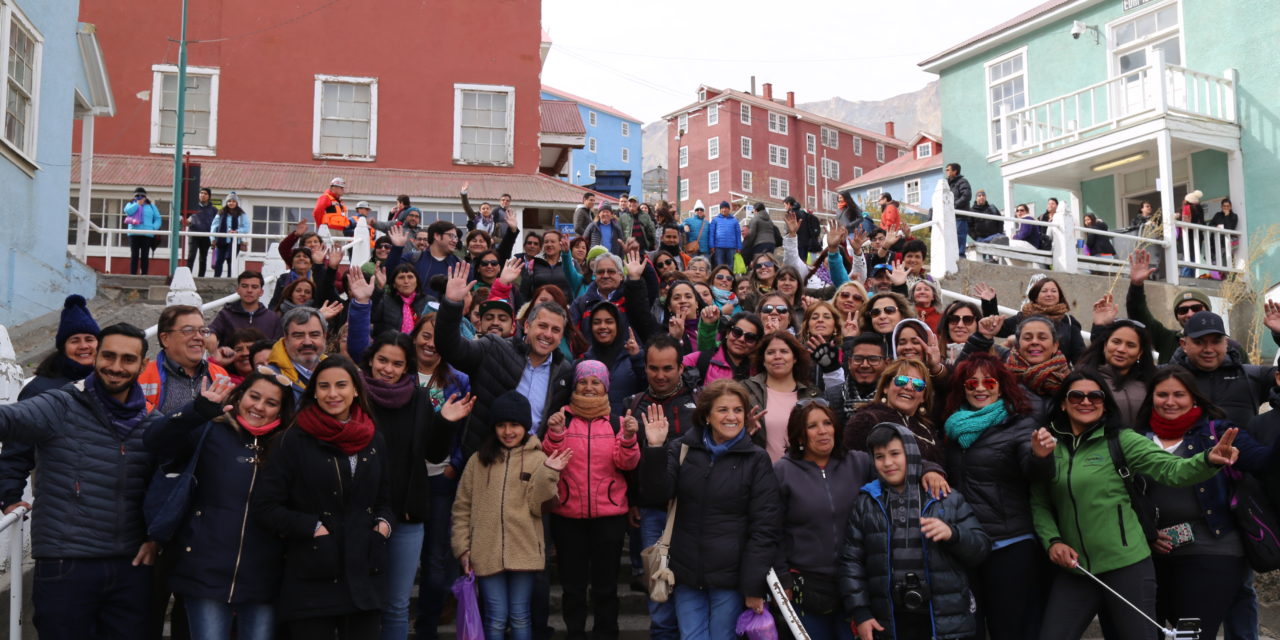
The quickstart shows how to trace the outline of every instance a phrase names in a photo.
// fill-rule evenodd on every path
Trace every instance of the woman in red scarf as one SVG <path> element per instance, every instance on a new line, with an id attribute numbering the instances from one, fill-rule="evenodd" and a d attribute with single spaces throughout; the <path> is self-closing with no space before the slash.
<path id="1" fill-rule="evenodd" d="M 332 356 L 319 363 L 301 399 L 300 408 L 294 422 L 277 440 L 254 496 L 253 511 L 271 531 L 285 539 L 284 574 L 277 606 L 277 617 L 288 624 L 294 638 L 330 638 L 340 630 L 344 639 L 378 637 L 382 610 L 387 604 L 388 541 L 394 516 L 389 506 L 389 487 L 384 439 L 376 432 L 366 400 L 367 390 L 357 366 L 345 356 Z"/>
<path id="2" fill-rule="evenodd" d="M 1212 639 L 1246 583 L 1250 568 L 1244 557 L 1240 531 L 1236 530 L 1229 502 L 1234 493 L 1230 472 L 1220 473 L 1192 488 L 1175 488 L 1152 481 L 1146 486 L 1160 536 L 1151 544 L 1156 573 L 1158 618 L 1170 625 L 1179 618 L 1200 618 L 1203 637 Z M 1214 447 L 1218 438 L 1237 425 L 1223 419 L 1223 412 L 1206 396 L 1201 393 L 1192 374 L 1178 365 L 1162 367 L 1153 377 L 1145 403 L 1139 413 L 1139 430 L 1147 432 L 1151 439 L 1167 451 L 1184 458 L 1200 456 Z M 1240 429 L 1233 442 L 1240 454 L 1232 467 L 1236 472 L 1260 473 L 1272 466 L 1273 452 Z"/>

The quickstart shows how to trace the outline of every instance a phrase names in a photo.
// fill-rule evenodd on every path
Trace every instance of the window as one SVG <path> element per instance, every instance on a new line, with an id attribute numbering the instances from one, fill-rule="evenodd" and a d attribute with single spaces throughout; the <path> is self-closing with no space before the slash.
<path id="1" fill-rule="evenodd" d="M 811 154 L 816 153 L 816 136 L 809 132 L 806 136 L 806 152 Z"/>
<path id="2" fill-rule="evenodd" d="M 621 148 L 621 161 L 624 163 L 630 163 L 630 149 L 625 147 Z"/>
<path id="3" fill-rule="evenodd" d="M 897 150 L 897 158 L 900 158 L 905 156 L 905 150 L 901 149 Z"/>
<path id="4" fill-rule="evenodd" d="M 78 198 L 73 196 L 71 201 L 79 212 L 88 213 L 91 223 L 102 229 L 119 229 L 125 226 L 123 222 L 123 207 L 131 201 L 124 196 L 109 198 L 91 197 L 87 209 L 80 203 Z M 89 229 L 87 244 L 90 248 L 104 247 L 128 247 L 130 242 L 125 234 L 105 234 Z M 152 199 L 161 215 L 161 231 L 168 231 L 168 215 L 170 202 L 166 200 Z M 67 217 L 68 223 L 68 244 L 74 246 L 79 218 L 72 215 Z M 167 233 L 156 234 L 161 240 L 163 246 L 167 246 L 168 237 Z M 281 230 L 280 235 L 288 234 L 288 230 Z M 308 208 L 308 216 L 312 209 Z"/>
<path id="5" fill-rule="evenodd" d="M 456 84 L 455 89 L 455 118 L 454 163 L 509 166 L 513 163 L 514 143 L 515 88 L 506 86 Z"/>
<path id="6" fill-rule="evenodd" d="M 1014 120 L 1007 121 L 1007 131 L 1001 131 L 1000 125 L 1002 113 L 1008 113 L 1027 107 L 1027 93 L 1024 49 L 1011 53 L 986 64 L 987 94 L 987 104 L 989 123 L 989 142 L 990 152 L 994 154 L 1004 149 L 1006 145 L 1018 145 L 1019 128 Z"/>
<path id="7" fill-rule="evenodd" d="M 822 158 L 822 173 L 823 177 L 832 180 L 840 180 L 840 164 L 835 160 L 826 158 Z"/>
<path id="8" fill-rule="evenodd" d="M 719 156 L 719 140 L 718 136 L 708 138 L 707 145 L 707 149 L 708 159 L 717 159 Z"/>
<path id="9" fill-rule="evenodd" d="M 919 159 L 927 158 L 932 156 L 932 143 L 923 143 L 916 146 L 916 158 Z"/>
<path id="10" fill-rule="evenodd" d="M 680 146 L 678 153 L 678 165 L 680 168 L 684 168 L 688 166 L 689 157 L 688 146 Z"/>
<path id="11" fill-rule="evenodd" d="M 742 124 L 749 125 L 751 124 L 751 106 L 743 102 L 740 106 L 740 121 Z"/>
<path id="12" fill-rule="evenodd" d="M 775 133 L 786 134 L 788 133 L 788 120 L 786 116 L 778 113 L 770 112 L 768 114 L 768 130 Z"/>
<path id="13" fill-rule="evenodd" d="M 743 135 L 740 139 L 740 145 L 741 157 L 747 159 L 752 159 L 752 139 Z"/>
<path id="14" fill-rule="evenodd" d="M 626 122 L 620 122 L 620 132 L 623 137 L 630 137 L 630 123 Z"/>
<path id="15" fill-rule="evenodd" d="M 4 118 L 3 139 L 7 144 L 30 160 L 35 159 L 36 123 L 38 109 L 41 62 L 43 50 L 43 38 L 26 19 L 17 8 L 10 8 L 7 13 L 0 11 L 0 16 L 8 15 L 7 24 L 0 23 L 0 62 L 6 70 L 5 82 L 0 88 L 0 97 L 4 103 Z"/>
<path id="16" fill-rule="evenodd" d="M 817 201 L 816 196 L 810 195 L 806 197 L 806 206 L 811 210 L 817 209 Z"/>
<path id="17" fill-rule="evenodd" d="M 1137 12 L 1107 26 L 1107 43 L 1110 49 L 1112 74 L 1124 76 L 1115 98 L 1117 110 L 1121 116 L 1146 110 L 1152 102 L 1150 85 L 1141 74 L 1129 73 L 1155 63 L 1158 52 L 1162 54 L 1166 64 L 1181 64 L 1181 34 L 1177 3 L 1171 3 L 1154 9 Z M 1170 101 L 1181 104 L 1186 98 L 1188 82 L 1181 76 L 1174 76 L 1168 88 Z"/>
<path id="18" fill-rule="evenodd" d="M 853 169 L 854 179 L 862 177 L 863 173 L 863 168 L 855 166 Z"/>
<path id="19" fill-rule="evenodd" d="M 839 149 L 839 134 L 837 130 L 823 126 L 820 131 L 823 146 L 834 149 Z"/>
<path id="20" fill-rule="evenodd" d="M 712 126 L 717 125 L 718 121 L 720 105 L 718 104 L 712 104 L 707 107 L 707 125 Z"/>
<path id="21" fill-rule="evenodd" d="M 771 177 L 769 180 L 769 196 L 776 199 L 783 199 L 790 195 L 789 190 L 789 181 L 784 179 Z"/>
<path id="22" fill-rule="evenodd" d="M 188 66 L 187 71 L 184 110 L 184 153 L 189 151 L 192 155 L 213 156 L 216 150 L 218 88 L 220 72 L 218 68 Z M 175 145 L 177 122 L 177 67 L 173 65 L 152 65 L 153 79 L 151 106 L 150 153 L 172 153 Z"/>
<path id="23" fill-rule="evenodd" d="M 823 201 L 825 209 L 829 211 L 839 211 L 838 199 L 838 195 L 835 191 L 823 190 Z"/>
<path id="24" fill-rule="evenodd" d="M 746 170 L 742 170 L 740 177 L 740 187 L 743 192 L 747 193 L 751 193 L 753 188 L 753 175 L 751 171 Z"/>
<path id="25" fill-rule="evenodd" d="M 708 193 L 717 193 L 720 189 L 720 172 L 716 170 L 708 173 Z"/>
<path id="26" fill-rule="evenodd" d="M 687 178 L 680 180 L 679 185 L 679 200 L 683 202 L 684 201 L 689 199 L 689 182 Z"/>
<path id="27" fill-rule="evenodd" d="M 590 178 L 595 178 L 596 172 L 596 164 L 588 164 L 588 174 Z"/>
<path id="28" fill-rule="evenodd" d="M 806 180 L 807 184 L 811 186 L 815 186 L 817 181 L 817 169 L 815 165 L 806 165 Z"/>
<path id="29" fill-rule="evenodd" d="M 677 130 L 680 132 L 688 133 L 688 114 L 681 114 L 677 120 Z"/>
<path id="30" fill-rule="evenodd" d="M 588 139 L 588 151 L 591 153 L 596 153 L 598 148 L 597 145 L 597 139 L 593 137 Z"/>
<path id="31" fill-rule="evenodd" d="M 598 117 L 597 113 L 593 111 L 588 111 L 588 120 L 589 126 L 594 127 L 598 125 Z"/>
<path id="32" fill-rule="evenodd" d="M 920 179 L 915 179 L 913 180 L 909 180 L 904 183 L 904 201 L 909 204 L 918 205 L 920 202 Z"/>
<path id="33" fill-rule="evenodd" d="M 789 167 L 789 151 L 786 147 L 770 144 L 769 147 L 769 163 L 776 166 L 785 167 Z"/>
<path id="34" fill-rule="evenodd" d="M 700 102 L 706 100 L 707 96 L 705 89 L 699 89 L 697 93 L 697 100 Z"/>
<path id="35" fill-rule="evenodd" d="M 882 193 L 882 188 L 872 188 L 867 190 L 866 195 L 866 201 L 870 203 L 877 203 Z"/>
<path id="36" fill-rule="evenodd" d="M 862 156 L 862 139 L 855 136 L 853 139 L 854 156 Z"/>
<path id="37" fill-rule="evenodd" d="M 885 161 L 885 146 L 881 143 L 876 143 L 876 158 L 877 162 L 882 163 Z"/>

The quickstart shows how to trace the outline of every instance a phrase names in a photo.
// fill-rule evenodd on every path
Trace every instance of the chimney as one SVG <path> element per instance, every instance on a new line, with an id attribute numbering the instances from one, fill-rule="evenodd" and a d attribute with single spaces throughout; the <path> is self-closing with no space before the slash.
<path id="1" fill-rule="evenodd" d="M 786 104 L 788 107 L 795 108 L 795 95 L 793 91 L 788 91 L 786 94 Z"/>
<path id="2" fill-rule="evenodd" d="M 752 75 L 750 78 L 750 84 L 751 88 L 750 92 L 751 96 L 756 94 L 756 76 Z"/>
<path id="3" fill-rule="evenodd" d="M 772 100 L 772 83 L 763 83 L 762 87 L 763 91 L 763 98 L 767 100 Z"/>
<path id="4" fill-rule="evenodd" d="M 892 138 L 896 137 L 895 134 L 895 123 L 892 121 L 886 121 L 884 127 L 886 136 Z"/>

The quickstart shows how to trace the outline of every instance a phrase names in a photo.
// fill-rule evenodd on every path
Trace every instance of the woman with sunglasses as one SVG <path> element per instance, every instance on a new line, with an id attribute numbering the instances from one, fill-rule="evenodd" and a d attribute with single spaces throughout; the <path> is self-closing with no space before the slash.
<path id="1" fill-rule="evenodd" d="M 894 361 L 885 368 L 877 384 L 875 400 L 853 413 L 843 435 L 843 442 L 848 449 L 861 451 L 866 450 L 867 437 L 876 424 L 883 422 L 905 425 L 915 436 L 923 459 L 941 465 L 944 461 L 941 445 L 930 417 L 932 413 L 933 386 L 924 363 L 917 359 L 905 358 Z"/>
<path id="2" fill-rule="evenodd" d="M 792 333 L 796 332 L 796 326 L 793 321 L 792 308 L 788 303 L 787 298 L 779 293 L 775 292 L 761 296 L 755 311 L 761 318 L 764 323 L 765 334 L 781 331 L 788 331 Z"/>
<path id="3" fill-rule="evenodd" d="M 878 334 L 885 340 L 886 349 L 891 352 L 893 348 L 892 335 L 894 328 L 905 318 L 914 318 L 914 312 L 905 297 L 895 292 L 882 292 L 866 300 L 859 314 L 860 331 Z"/>
<path id="4" fill-rule="evenodd" d="M 791 409 L 799 401 L 821 397 L 821 391 L 811 384 L 813 366 L 807 351 L 796 337 L 786 330 L 768 334 L 762 342 L 758 357 L 760 373 L 743 382 L 753 400 L 753 406 L 765 409 L 764 417 L 749 434 L 755 443 L 768 453 L 772 462 L 776 462 L 785 453 L 787 442 L 787 424 Z"/>
<path id="5" fill-rule="evenodd" d="M 755 357 L 761 338 L 765 334 L 763 321 L 756 314 L 747 312 L 738 312 L 726 323 L 721 323 L 718 333 L 720 341 L 718 346 L 685 355 L 682 360 L 684 367 L 693 369 L 698 386 L 704 386 L 721 379 L 746 379 L 755 373 Z"/>
<path id="6" fill-rule="evenodd" d="M 373 334 L 377 335 L 389 331 L 405 333 L 411 332 L 418 316 L 427 309 L 428 296 L 422 291 L 415 266 L 409 263 L 401 263 L 391 272 L 389 287 L 384 290 L 370 286 L 375 289 L 373 293 Z"/>
<path id="7" fill-rule="evenodd" d="M 1226 428 L 1213 446 L 1184 459 L 1173 454 L 1137 431 L 1118 424 L 1116 407 L 1105 381 L 1095 372 L 1081 368 L 1067 376 L 1053 398 L 1048 427 L 1060 444 L 1054 449 L 1055 471 L 1052 480 L 1031 485 L 1032 516 L 1038 538 L 1059 570 L 1055 571 L 1040 634 L 1040 640 L 1075 640 L 1082 636 L 1091 620 L 1105 608 L 1116 639 L 1146 638 L 1152 636 L 1151 623 L 1090 578 L 1074 570 L 1077 565 L 1090 572 L 1150 618 L 1155 618 L 1156 576 L 1144 531 L 1113 457 L 1108 440 L 1114 439 L 1130 472 L 1149 476 L 1156 482 L 1171 487 L 1189 488 L 1212 478 L 1224 466 L 1236 461 L 1240 452 L 1233 445 L 1238 429 Z"/>
<path id="8" fill-rule="evenodd" d="M 1035 402 L 999 359 L 990 353 L 976 353 L 958 364 L 951 378 L 955 383 L 946 397 L 944 426 L 947 479 L 962 493 L 993 542 L 991 556 L 971 574 L 970 583 L 977 601 L 979 626 L 991 640 L 1019 640 L 1037 637 L 1049 584 L 1049 566 L 1034 534 L 1029 494 L 1030 483 L 1050 481 L 1054 471 L 1054 438 L 1039 424 Z"/>
<path id="9" fill-rule="evenodd" d="M 1032 316 L 1022 320 L 1015 332 L 1015 343 L 1004 359 L 1005 364 L 1032 393 L 1046 400 L 1053 396 L 1071 371 L 1071 365 L 1059 348 L 1058 336 L 1050 319 L 1039 316 Z M 1004 319 L 999 316 L 989 316 L 981 319 L 978 324 L 978 332 L 971 336 L 962 352 L 961 360 L 972 353 L 990 352 Z"/>
<path id="10" fill-rule="evenodd" d="M 846 381 L 842 343 L 843 330 L 839 323 L 840 315 L 833 304 L 825 301 L 817 301 L 808 306 L 800 323 L 799 339 L 810 353 L 813 364 L 812 378 L 816 387 L 821 391 L 833 386 L 841 386 Z"/>
<path id="11" fill-rule="evenodd" d="M 493 288 L 500 276 L 504 265 L 496 250 L 486 249 L 473 257 L 472 264 L 473 288 L 486 287 Z"/>
<path id="12" fill-rule="evenodd" d="M 977 330 L 978 319 L 982 316 L 978 305 L 964 300 L 956 300 L 947 306 L 940 319 L 938 333 L 943 351 L 944 363 L 949 366 L 954 366 L 957 362 L 966 342 Z M 1007 351 L 1002 346 L 996 349 Z"/>
<path id="13" fill-rule="evenodd" d="M 1077 366 L 1095 369 L 1107 383 L 1118 407 L 1121 424 L 1135 426 L 1143 424 L 1139 419 L 1140 410 L 1147 397 L 1151 379 L 1157 368 L 1152 352 L 1152 339 L 1145 326 L 1138 322 L 1128 319 L 1116 320 L 1117 307 L 1108 293 L 1094 305 L 1092 343 L 1082 356 Z"/>
<path id="14" fill-rule="evenodd" d="M 717 306 L 723 311 L 725 306 L 732 304 L 736 306 L 742 300 L 737 294 L 735 287 L 736 280 L 731 268 L 727 265 L 719 265 L 713 269 L 708 280 Z"/>
<path id="15" fill-rule="evenodd" d="M 850 280 L 837 288 L 834 294 L 830 299 L 840 314 L 840 323 L 842 327 L 853 317 L 855 326 L 861 326 L 858 320 L 863 305 L 868 297 L 866 287 L 856 280 Z"/>
<path id="16" fill-rule="evenodd" d="M 1006 337 L 1015 334 L 1024 319 L 1034 316 L 1039 316 L 1050 320 L 1057 337 L 1061 342 L 1061 349 L 1068 362 L 1076 362 L 1086 347 L 1080 322 L 1070 314 L 1070 306 L 1065 292 L 1055 279 L 1038 274 L 1033 276 L 1026 292 L 1026 301 L 1014 317 L 1006 318 L 997 336 Z M 975 295 L 982 299 L 983 316 L 1000 315 L 995 289 L 984 283 L 979 283 L 974 287 Z"/>
<path id="17" fill-rule="evenodd" d="M 196 482 L 187 519 L 171 546 L 180 554 L 168 583 L 175 593 L 184 597 L 191 636 L 195 640 L 230 640 L 233 634 L 244 640 L 268 640 L 275 635 L 275 610 L 284 548 L 280 540 L 250 508 L 269 444 L 274 447 L 274 437 L 292 417 L 293 395 L 288 381 L 266 367 L 259 367 L 233 388 L 229 380 L 206 384 L 193 402 L 167 416 L 159 414 L 146 426 L 145 446 L 162 459 L 187 460 L 198 451 Z"/>
<path id="18" fill-rule="evenodd" d="M 762 295 L 772 292 L 775 286 L 775 282 L 779 267 L 778 263 L 771 254 L 762 254 L 756 256 L 749 264 L 748 278 L 750 279 L 752 286 L 751 290 L 758 295 Z"/>

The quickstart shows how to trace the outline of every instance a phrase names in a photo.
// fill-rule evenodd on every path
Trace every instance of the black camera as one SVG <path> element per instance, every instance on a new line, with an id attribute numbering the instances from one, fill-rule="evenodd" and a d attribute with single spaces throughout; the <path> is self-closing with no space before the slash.
<path id="1" fill-rule="evenodd" d="M 927 611 L 931 597 L 930 589 L 927 583 L 922 581 L 918 574 L 909 572 L 905 576 L 903 582 L 895 584 L 893 588 L 895 601 L 907 612 L 917 613 Z"/>

